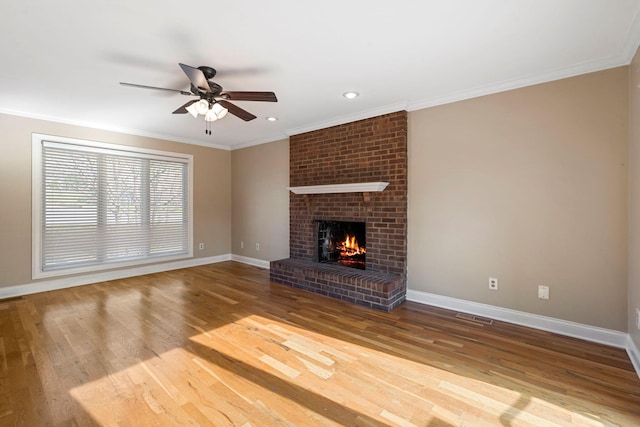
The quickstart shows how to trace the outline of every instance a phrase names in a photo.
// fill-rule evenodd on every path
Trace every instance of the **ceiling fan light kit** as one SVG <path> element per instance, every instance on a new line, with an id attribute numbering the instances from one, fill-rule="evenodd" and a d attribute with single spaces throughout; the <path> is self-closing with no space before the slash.
<path id="1" fill-rule="evenodd" d="M 209 109 L 209 103 L 206 99 L 201 99 L 201 100 L 194 104 L 198 113 L 198 114 L 202 115 L 206 114 Z"/>
<path id="2" fill-rule="evenodd" d="M 212 107 L 211 106 L 211 111 L 213 111 L 218 119 L 223 119 L 221 118 L 225 117 L 229 110 L 223 107 L 218 103 L 214 103 Z"/>
<path id="3" fill-rule="evenodd" d="M 215 113 L 211 110 L 209 110 L 205 115 L 204 119 L 206 120 L 204 121 L 210 122 L 218 120 L 218 118 Z"/>
<path id="4" fill-rule="evenodd" d="M 149 86 L 120 82 L 121 85 L 150 89 L 176 92 L 188 96 L 196 96 L 200 99 L 191 100 L 176 110 L 172 114 L 190 114 L 195 118 L 203 114 L 207 127 L 204 133 L 212 134 L 208 127 L 209 123 L 225 117 L 228 112 L 245 121 L 254 120 L 256 116 L 228 101 L 251 101 L 278 102 L 274 92 L 224 91 L 221 85 L 210 80 L 216 75 L 216 70 L 208 66 L 193 67 L 180 63 L 179 65 L 190 80 L 190 91 Z"/>
<path id="5" fill-rule="evenodd" d="M 197 118 L 198 114 L 199 114 L 196 108 L 196 103 L 193 103 L 187 107 L 186 108 L 187 112 L 193 116 L 195 118 Z"/>

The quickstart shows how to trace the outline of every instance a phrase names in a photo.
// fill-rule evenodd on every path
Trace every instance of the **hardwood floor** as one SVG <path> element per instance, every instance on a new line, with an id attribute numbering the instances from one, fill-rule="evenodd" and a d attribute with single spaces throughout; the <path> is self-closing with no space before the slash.
<path id="1" fill-rule="evenodd" d="M 389 314 L 377 312 L 268 282 L 268 271 L 232 262 L 226 262 L 0 301 L 0 425 L 76 425 L 147 426 L 151 425 L 282 426 L 343 425 L 354 426 L 461 426 L 640 425 L 640 382 L 623 350 L 498 322 L 488 326 L 455 318 L 454 312 L 407 302 Z"/>

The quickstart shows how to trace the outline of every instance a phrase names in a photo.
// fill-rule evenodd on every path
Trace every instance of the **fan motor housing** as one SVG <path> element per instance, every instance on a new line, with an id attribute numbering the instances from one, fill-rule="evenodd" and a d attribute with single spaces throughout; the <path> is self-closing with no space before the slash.
<path id="1" fill-rule="evenodd" d="M 211 93 L 215 96 L 219 95 L 222 90 L 223 90 L 222 86 L 216 83 L 209 81 L 209 85 L 211 90 L 210 94 Z"/>
<path id="2" fill-rule="evenodd" d="M 216 76 L 217 71 L 214 68 L 206 66 L 199 66 L 198 69 L 202 71 L 205 76 L 206 79 L 209 80 Z"/>

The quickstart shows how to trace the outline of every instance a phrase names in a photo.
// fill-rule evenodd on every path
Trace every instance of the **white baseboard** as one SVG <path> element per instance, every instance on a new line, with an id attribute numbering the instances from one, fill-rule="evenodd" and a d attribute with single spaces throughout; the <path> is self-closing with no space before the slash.
<path id="1" fill-rule="evenodd" d="M 410 289 L 407 292 L 407 300 L 448 309 L 472 314 L 546 331 L 608 345 L 620 348 L 627 349 L 630 340 L 628 334 L 623 332 L 596 327 L 544 316 L 474 302 Z M 640 372 L 637 367 L 635 371 Z"/>
<path id="2" fill-rule="evenodd" d="M 640 352 L 635 343 L 628 334 L 621 332 L 533 314 L 420 291 L 408 289 L 406 299 L 410 301 L 477 315 L 520 325 L 626 349 L 637 374 L 640 378 Z M 44 292 L 112 280 L 221 262 L 231 260 L 263 268 L 269 269 L 270 265 L 269 261 L 256 259 L 233 254 L 226 254 L 217 256 L 202 258 L 198 258 L 97 273 L 35 282 L 31 283 L 0 288 L 0 299 L 16 297 L 40 292 Z"/>
<path id="3" fill-rule="evenodd" d="M 106 281 L 172 270 L 227 261 L 231 260 L 231 254 L 224 254 L 224 255 L 202 258 L 195 258 L 165 263 L 155 264 L 82 275 L 34 282 L 27 284 L 16 285 L 3 288 L 0 288 L 0 299 L 8 298 L 84 285 Z"/>
<path id="4" fill-rule="evenodd" d="M 631 336 L 629 336 L 626 349 L 631 361 L 638 376 L 640 379 L 640 351 L 633 340 L 632 340 Z"/>
<path id="5" fill-rule="evenodd" d="M 640 351 L 629 334 L 618 331 L 601 328 L 534 314 L 474 302 L 425 292 L 408 289 L 406 299 L 410 301 L 438 307 L 472 314 L 533 328 L 625 349 L 639 378 L 640 378 Z"/>
<path id="6" fill-rule="evenodd" d="M 268 261 L 252 258 L 234 254 L 231 255 L 231 260 L 254 266 L 261 267 L 261 268 L 270 269 L 270 262 Z"/>

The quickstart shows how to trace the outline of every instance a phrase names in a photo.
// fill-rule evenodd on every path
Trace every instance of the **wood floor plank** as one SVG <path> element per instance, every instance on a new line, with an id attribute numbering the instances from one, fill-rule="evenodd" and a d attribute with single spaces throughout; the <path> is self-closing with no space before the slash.
<path id="1" fill-rule="evenodd" d="M 267 270 L 230 262 L 141 276 L 0 301 L 0 425 L 223 426 L 460 426 L 538 426 L 543 425 L 640 426 L 640 381 L 624 350 L 495 321 L 490 326 L 458 319 L 452 311 L 408 302 L 387 314 L 271 283 Z"/>

